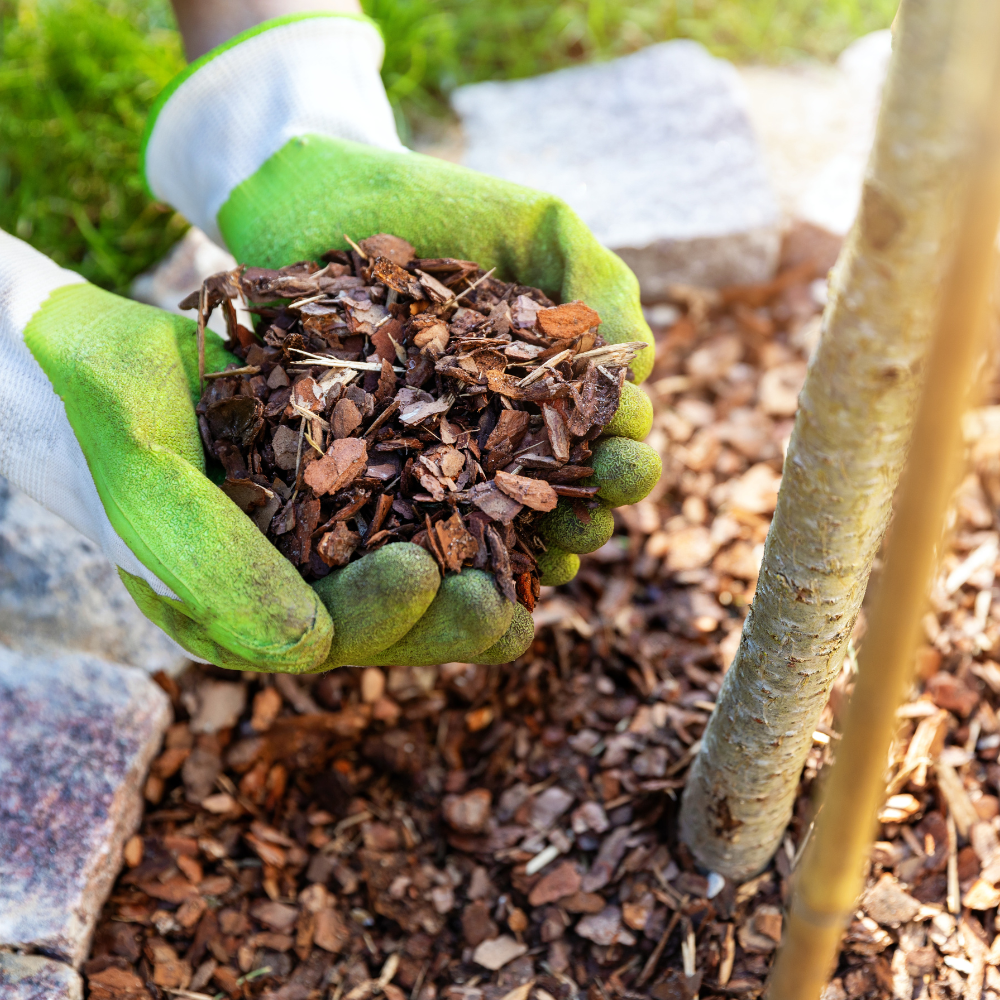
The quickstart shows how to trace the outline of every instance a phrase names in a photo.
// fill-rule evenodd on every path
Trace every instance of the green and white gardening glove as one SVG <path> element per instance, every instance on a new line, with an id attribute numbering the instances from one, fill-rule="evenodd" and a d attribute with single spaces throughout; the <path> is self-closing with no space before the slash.
<path id="1" fill-rule="evenodd" d="M 194 409 L 199 393 L 194 322 L 112 295 L 62 268 L 21 241 L 0 230 L 0 474 L 94 541 L 118 567 L 123 581 L 144 612 L 194 656 L 224 666 L 250 670 L 305 671 L 326 661 L 334 627 L 322 601 L 237 507 L 204 475 L 205 462 Z M 211 335 L 207 347 L 213 367 L 223 367 L 233 359 Z"/>
<path id="2" fill-rule="evenodd" d="M 151 115 L 144 147 L 145 176 L 151 189 L 250 266 L 277 267 L 318 256 L 332 247 L 347 248 L 344 233 L 356 240 L 383 231 L 406 238 L 422 257 L 447 256 L 475 260 L 502 278 L 540 287 L 560 301 L 584 300 L 602 315 L 601 335 L 611 342 L 653 341 L 640 309 L 638 281 L 619 258 L 601 246 L 573 211 L 557 198 L 408 151 L 400 144 L 379 74 L 384 45 L 375 25 L 361 17 L 323 14 L 281 18 L 256 27 L 194 62 L 168 86 Z M 356 643 L 340 647 L 341 616 L 367 613 L 353 608 L 346 579 L 373 555 L 316 584 L 337 626 L 329 665 L 453 661 L 504 662 L 524 651 L 533 633 L 529 614 L 501 599 L 485 574 L 467 570 L 446 579 L 423 617 L 404 638 L 385 648 L 384 635 L 355 623 Z M 580 518 L 565 500 L 543 523 L 548 550 L 541 562 L 543 584 L 562 584 L 575 576 L 580 554 L 598 549 L 613 531 L 612 507 L 637 502 L 649 492 L 660 474 L 659 456 L 642 442 L 651 427 L 652 411 L 646 394 L 627 382 L 619 411 L 594 451 L 592 484 L 600 486 L 601 506 Z M 391 550 L 384 550 L 384 584 L 378 591 L 389 595 L 399 579 Z M 632 362 L 636 383 L 647 376 L 654 362 L 652 345 Z"/>

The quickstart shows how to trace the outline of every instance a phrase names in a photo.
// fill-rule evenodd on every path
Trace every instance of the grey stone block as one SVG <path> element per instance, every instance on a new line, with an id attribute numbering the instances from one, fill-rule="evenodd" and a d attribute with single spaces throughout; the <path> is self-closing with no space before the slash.
<path id="1" fill-rule="evenodd" d="M 0 953 L 0 999 L 5 1000 L 83 1000 L 83 985 L 80 975 L 67 965 L 41 956 Z"/>
<path id="2" fill-rule="evenodd" d="M 621 253 L 640 277 L 645 299 L 659 299 L 671 283 L 723 284 L 764 280 L 772 274 L 780 247 L 779 215 L 759 147 L 747 116 L 741 83 L 734 68 L 693 41 L 678 40 L 653 46 L 608 63 L 568 69 L 522 81 L 481 83 L 457 89 L 451 100 L 464 126 L 467 143 L 463 163 L 473 168 L 558 195 L 569 203 L 605 245 Z"/>
<path id="3" fill-rule="evenodd" d="M 88 953 L 96 921 L 120 867 L 123 843 L 137 828 L 141 817 L 143 780 L 171 717 L 168 698 L 145 673 L 84 655 L 29 657 L 0 647 L 0 851 L 0 946 L 40 952 L 78 966 Z"/>
<path id="4" fill-rule="evenodd" d="M 120 580 L 116 569 L 94 543 L 0 478 L 0 644 L 31 653 L 85 652 L 154 672 L 161 669 L 176 674 L 191 662 L 187 653 L 142 614 Z"/>

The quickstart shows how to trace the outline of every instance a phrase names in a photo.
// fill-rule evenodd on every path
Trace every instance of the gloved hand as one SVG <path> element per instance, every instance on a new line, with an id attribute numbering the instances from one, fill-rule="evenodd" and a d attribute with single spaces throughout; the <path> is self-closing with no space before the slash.
<path id="1" fill-rule="evenodd" d="M 537 286 L 560 301 L 584 300 L 602 315 L 601 336 L 613 342 L 653 340 L 640 308 L 637 280 L 619 258 L 602 247 L 570 208 L 554 197 L 406 151 L 399 142 L 378 72 L 382 54 L 381 38 L 371 22 L 350 16 L 306 15 L 265 23 L 195 62 L 169 86 L 152 113 L 144 149 L 145 174 L 151 190 L 229 248 L 239 262 L 271 268 L 319 256 L 330 247 L 348 248 L 343 233 L 356 239 L 387 231 L 409 240 L 421 256 L 456 256 L 498 268 L 497 277 Z M 447 660 L 505 661 L 520 653 L 532 637 L 530 616 L 501 599 L 484 575 L 468 570 L 444 581 L 427 613 L 405 637 L 386 649 L 379 633 L 360 628 L 361 643 L 339 649 L 340 618 L 348 613 L 351 574 L 362 572 L 350 566 L 315 585 L 338 625 L 328 667 L 344 663 L 432 663 Z M 600 487 L 601 506 L 582 522 L 564 500 L 544 521 L 542 532 L 550 548 L 540 561 L 543 584 L 566 583 L 577 571 L 580 553 L 597 550 L 613 531 L 612 507 L 642 500 L 659 478 L 660 457 L 641 441 L 650 429 L 653 414 L 647 396 L 627 382 L 617 415 L 594 451 L 592 484 Z M 366 581 L 390 596 L 403 575 L 387 547 L 381 569 Z M 651 346 L 632 362 L 636 383 L 646 377 L 653 363 Z M 488 633 L 494 649 L 472 649 Z"/>
<path id="2" fill-rule="evenodd" d="M 242 512 L 204 474 L 204 457 L 193 406 L 199 394 L 194 322 L 99 290 L 7 233 L 0 234 L 0 473 L 95 542 L 118 567 L 124 583 L 145 613 L 192 654 L 230 668 L 281 671 L 307 670 L 326 660 L 334 628 L 321 600 Z M 206 347 L 210 365 L 219 369 L 233 359 L 210 334 Z"/>

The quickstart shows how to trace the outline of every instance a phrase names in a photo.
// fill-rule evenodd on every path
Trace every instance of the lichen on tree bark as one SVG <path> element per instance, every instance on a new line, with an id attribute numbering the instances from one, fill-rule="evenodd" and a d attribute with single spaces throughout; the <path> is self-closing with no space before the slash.
<path id="1" fill-rule="evenodd" d="M 952 250 L 957 212 L 964 190 L 969 137 L 957 110 L 965 99 L 961 81 L 941 82 L 956 29 L 942 5 L 926 0 L 906 0 L 920 14 L 906 19 L 908 58 L 893 60 L 857 219 L 833 273 L 820 345 L 810 365 L 786 458 L 776 511 L 766 542 L 758 584 L 736 656 L 726 676 L 684 792 L 680 834 L 701 865 L 738 880 L 761 870 L 776 850 L 791 814 L 801 771 L 830 688 L 839 671 L 891 511 L 892 498 L 905 458 L 939 297 L 939 287 Z"/>

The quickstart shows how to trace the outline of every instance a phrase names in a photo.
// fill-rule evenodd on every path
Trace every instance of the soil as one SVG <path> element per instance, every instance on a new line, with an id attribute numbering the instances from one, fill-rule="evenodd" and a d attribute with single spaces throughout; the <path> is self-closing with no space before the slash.
<path id="1" fill-rule="evenodd" d="M 781 935 L 791 873 L 809 827 L 817 777 L 832 758 L 864 628 L 863 617 L 814 739 L 792 823 L 777 857 L 763 874 L 739 886 L 697 869 L 675 835 L 679 796 L 752 596 L 807 356 L 816 341 L 829 249 L 809 229 L 796 229 L 786 242 L 782 273 L 769 286 L 712 291 L 678 288 L 674 303 L 650 309 L 658 342 L 657 368 L 646 386 L 658 412 L 650 442 L 664 457 L 664 477 L 647 501 L 616 511 L 616 533 L 565 588 L 541 590 L 533 646 L 518 662 L 501 666 L 450 663 L 428 668 L 343 669 L 315 677 L 244 675 L 195 666 L 176 681 L 161 676 L 177 717 L 146 785 L 147 810 L 84 967 L 91 998 L 219 997 L 344 1000 L 556 1000 L 628 998 L 758 997 Z M 952 531 L 933 590 L 913 689 L 903 709 L 864 893 L 824 998 L 999 997 L 1000 942 L 995 925 L 1000 896 L 1000 721 L 1000 618 L 994 574 L 1000 541 L 1000 394 L 994 385 L 987 405 L 967 418 L 968 472 L 954 500 Z"/>

